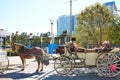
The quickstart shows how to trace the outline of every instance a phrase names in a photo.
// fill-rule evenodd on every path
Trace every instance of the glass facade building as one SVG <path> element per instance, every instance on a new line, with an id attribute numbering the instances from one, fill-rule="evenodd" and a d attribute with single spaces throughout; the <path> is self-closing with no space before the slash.
<path id="1" fill-rule="evenodd" d="M 117 11 L 117 8 L 115 4 L 115 1 L 111 1 L 113 2 L 107 2 L 103 4 L 109 8 L 109 9 L 113 11 Z"/>
<path id="2" fill-rule="evenodd" d="M 57 36 L 61 35 L 63 31 L 66 31 L 70 32 L 70 16 L 68 15 L 64 15 L 60 16 L 57 20 Z M 72 33 L 74 33 L 75 29 L 76 22 L 76 18 L 73 14 L 72 19 Z"/>
<path id="3" fill-rule="evenodd" d="M 110 9 L 113 13 L 114 14 L 118 14 L 117 8 L 115 2 L 116 1 L 110 1 L 112 2 L 107 2 L 103 4 Z"/>

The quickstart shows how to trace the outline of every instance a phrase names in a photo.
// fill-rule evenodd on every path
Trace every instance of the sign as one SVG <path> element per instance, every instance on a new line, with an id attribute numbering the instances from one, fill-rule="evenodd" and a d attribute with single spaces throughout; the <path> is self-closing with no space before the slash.
<path id="1" fill-rule="evenodd" d="M 58 47 L 58 45 L 56 44 L 48 44 L 48 53 L 51 54 L 55 54 L 55 52 Z"/>

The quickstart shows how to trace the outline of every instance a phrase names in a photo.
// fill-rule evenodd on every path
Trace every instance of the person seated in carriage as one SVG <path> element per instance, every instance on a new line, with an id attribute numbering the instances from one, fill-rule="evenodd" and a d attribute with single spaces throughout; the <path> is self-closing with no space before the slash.
<path id="1" fill-rule="evenodd" d="M 110 48 L 110 42 L 108 41 L 104 41 L 102 45 L 104 46 L 100 49 L 104 51 L 105 50 L 109 50 Z"/>
<path id="2" fill-rule="evenodd" d="M 102 48 L 101 48 L 97 51 L 98 53 L 106 51 L 110 51 L 111 50 L 110 46 L 110 42 L 108 41 L 104 41 L 102 44 Z"/>
<path id="3" fill-rule="evenodd" d="M 84 52 L 86 50 L 84 48 L 80 48 L 76 42 L 75 43 L 76 39 L 77 38 L 72 38 L 71 41 L 73 42 L 69 42 L 67 45 L 67 48 L 68 52 L 72 53 L 73 54 L 77 52 Z"/>
<path id="4" fill-rule="evenodd" d="M 89 52 L 94 52 L 94 51 L 99 53 L 105 51 L 110 51 L 111 50 L 110 46 L 110 42 L 108 41 L 104 41 L 102 44 L 102 48 L 97 49 L 99 48 L 95 49 L 87 49 L 86 51 Z M 86 50 L 82 48 L 79 48 L 77 44 L 73 42 L 73 43 L 69 45 L 70 47 L 69 48 L 71 52 L 75 52 L 75 51 L 79 52 L 83 52 Z"/>

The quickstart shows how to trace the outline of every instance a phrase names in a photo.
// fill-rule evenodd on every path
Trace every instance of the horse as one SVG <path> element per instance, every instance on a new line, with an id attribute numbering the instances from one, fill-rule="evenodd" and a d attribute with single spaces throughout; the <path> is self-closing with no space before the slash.
<path id="1" fill-rule="evenodd" d="M 19 56 L 22 62 L 22 67 L 21 71 L 24 71 L 26 62 L 25 58 L 26 59 L 31 59 L 35 58 L 38 64 L 38 66 L 36 72 L 38 72 L 40 68 L 40 62 L 41 64 L 41 70 L 39 71 L 43 71 L 43 69 L 44 63 L 43 65 L 44 61 L 44 55 L 45 53 L 43 49 L 39 47 L 33 47 L 29 49 L 25 46 L 19 43 L 13 43 L 12 46 L 12 51 L 19 53 Z"/>

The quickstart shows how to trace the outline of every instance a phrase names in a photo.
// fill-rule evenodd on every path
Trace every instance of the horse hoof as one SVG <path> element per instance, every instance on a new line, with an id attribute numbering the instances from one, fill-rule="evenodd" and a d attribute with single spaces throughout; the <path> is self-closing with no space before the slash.
<path id="1" fill-rule="evenodd" d="M 37 73 L 39 70 L 36 70 Z"/>
<path id="2" fill-rule="evenodd" d="M 24 71 L 24 69 L 21 69 L 21 71 Z"/>
<path id="3" fill-rule="evenodd" d="M 42 71 L 43 71 L 43 69 L 39 70 Z"/>

